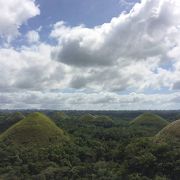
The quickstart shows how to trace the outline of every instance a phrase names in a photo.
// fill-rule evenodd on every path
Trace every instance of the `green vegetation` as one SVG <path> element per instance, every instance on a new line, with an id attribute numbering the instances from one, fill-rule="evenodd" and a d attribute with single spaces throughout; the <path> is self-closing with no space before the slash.
<path id="1" fill-rule="evenodd" d="M 152 135 L 154 136 L 156 134 L 163 128 L 167 125 L 168 125 L 169 122 L 167 121 L 163 118 L 158 115 L 151 113 L 144 113 L 140 115 L 134 119 L 135 120 L 130 121 L 129 126 L 130 124 L 130 128 L 136 129 L 137 133 L 142 134 L 144 136 L 148 136 Z"/>
<path id="2" fill-rule="evenodd" d="M 81 115 L 80 120 L 83 121 L 90 122 L 94 120 L 92 119 L 96 118 L 92 115 L 90 114 L 86 114 L 82 116 Z"/>
<path id="3" fill-rule="evenodd" d="M 67 115 L 63 112 L 54 112 L 50 117 L 56 121 L 65 120 L 63 119 L 68 119 L 69 118 L 68 115 Z"/>
<path id="4" fill-rule="evenodd" d="M 171 143 L 174 142 L 179 144 L 180 142 L 180 120 L 178 120 L 176 121 L 171 123 L 160 131 L 156 136 L 157 137 L 155 137 L 157 141 L 161 142 L 166 141 L 170 141 Z"/>
<path id="5" fill-rule="evenodd" d="M 86 123 L 93 124 L 97 126 L 107 127 L 111 127 L 113 124 L 113 122 L 111 118 L 107 116 L 102 115 L 98 115 L 94 116 L 90 114 L 86 114 L 82 116 L 81 115 L 80 120 L 83 122 L 81 123 Z"/>
<path id="6" fill-rule="evenodd" d="M 25 117 L 22 113 L 18 112 L 14 112 L 16 113 L 13 113 L 8 116 L 9 115 L 0 116 L 0 132 L 3 132 L 4 131 L 11 126 L 20 120 L 21 120 Z"/>
<path id="7" fill-rule="evenodd" d="M 168 124 L 168 121 L 167 121 L 161 117 L 157 115 L 150 113 L 145 113 L 141 115 L 136 118 L 131 122 L 129 123 L 132 125 L 142 126 L 155 127 L 160 128 L 160 129 L 164 127 Z"/>
<path id="8" fill-rule="evenodd" d="M 90 112 L 86 113 L 77 111 L 71 112 L 66 112 L 64 119 L 53 115 L 58 112 L 45 111 L 46 116 L 41 113 L 36 113 L 22 112 L 28 116 L 13 125 L 0 135 L 0 179 L 7 180 L 19 179 L 24 180 L 49 180 L 70 179 L 77 180 L 81 179 L 104 180 L 179 180 L 180 174 L 180 150 L 179 121 L 172 122 L 164 128 L 157 123 L 150 125 L 130 125 L 131 119 L 135 119 L 133 113 L 138 116 L 141 113 L 127 112 L 121 118 L 117 113 L 95 112 Z M 150 116 L 146 114 L 139 116 L 143 119 L 151 121 Z M 151 114 L 151 117 L 156 117 L 156 121 L 160 119 L 160 122 L 166 122 L 163 118 Z M 166 139 L 167 136 L 174 140 L 176 137 L 176 144 Z M 162 117 L 169 119 L 170 115 L 167 113 Z M 5 117 L 11 117 L 5 113 Z M 163 141 L 157 141 L 160 137 Z M 3 112 L 0 116 L 4 117 Z M 175 115 L 170 121 L 173 121 Z M 52 120 L 47 117 L 48 115 Z"/>
<path id="9" fill-rule="evenodd" d="M 6 143 L 10 144 L 14 144 L 18 146 L 37 146 L 41 147 L 42 146 L 46 146 L 53 143 L 60 143 L 65 141 L 69 139 L 68 138 L 60 128 L 56 126 L 54 122 L 52 121 L 47 117 L 41 113 L 33 113 L 28 116 L 11 127 L 7 130 L 0 136 L 0 140 L 5 142 Z"/>

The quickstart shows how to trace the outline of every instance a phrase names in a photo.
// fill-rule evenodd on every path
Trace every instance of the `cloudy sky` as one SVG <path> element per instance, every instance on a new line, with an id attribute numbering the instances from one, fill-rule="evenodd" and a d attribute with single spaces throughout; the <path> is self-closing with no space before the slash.
<path id="1" fill-rule="evenodd" d="M 117 110 L 156 109 L 179 109 L 180 105 L 180 0 L 174 0 L 77 0 L 0 0 L 0 109 L 27 109 L 31 108 L 50 109 L 75 109 L 90 110 L 97 109 L 106 110 L 110 109 Z"/>

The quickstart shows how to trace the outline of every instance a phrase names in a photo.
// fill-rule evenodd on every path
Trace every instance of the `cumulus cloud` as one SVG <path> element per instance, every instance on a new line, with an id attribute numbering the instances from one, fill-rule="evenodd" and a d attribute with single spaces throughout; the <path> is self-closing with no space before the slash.
<path id="1" fill-rule="evenodd" d="M 41 43 L 41 44 L 33 46 L 27 47 L 22 47 L 19 51 L 12 48 L 0 48 L 0 73 L 1 77 L 0 84 L 0 92 L 7 91 L 17 91 L 22 89 L 41 90 L 48 88 L 54 88 L 59 86 L 62 84 L 65 68 L 58 63 L 51 60 L 50 54 L 52 47 L 46 44 Z"/>
<path id="2" fill-rule="evenodd" d="M 40 12 L 39 7 L 35 4 L 35 0 L 9 0 L 3 1 L 5 0 L 0 0 L 0 5 L 1 9 L 0 14 L 0 36 L 2 37 L 11 38 L 18 35 L 20 26 L 24 23 L 28 21 L 27 20 L 35 16 L 40 14 Z"/>
<path id="3" fill-rule="evenodd" d="M 57 61 L 59 61 L 69 65 L 86 67 L 89 66 L 108 66 L 114 64 L 119 64 L 125 58 L 130 61 L 134 60 L 136 61 L 152 57 L 164 55 L 174 43 L 170 43 L 172 28 L 177 28 L 180 24 L 180 13 L 178 10 L 179 6 L 179 2 L 176 0 L 171 1 L 167 0 L 150 0 L 148 1 L 144 0 L 140 3 L 137 3 L 128 14 L 122 14 L 118 17 L 111 20 L 111 22 L 92 28 L 88 28 L 82 25 L 81 26 L 73 27 L 68 26 L 63 22 L 59 22 L 55 24 L 50 36 L 57 39 L 59 43 L 59 49 L 53 54 Z"/>
<path id="4" fill-rule="evenodd" d="M 179 105 L 179 100 L 180 94 L 174 90 L 178 91 L 180 88 L 180 52 L 180 4 L 179 0 L 143 0 L 135 5 L 129 13 L 123 13 L 118 16 L 113 18 L 110 22 L 91 28 L 81 25 L 73 27 L 62 21 L 55 23 L 49 37 L 55 39 L 56 43 L 52 45 L 41 42 L 39 32 L 34 30 L 30 31 L 25 35 L 29 43 L 28 47 L 24 45 L 17 49 L 13 47 L 5 47 L 0 49 L 0 108 L 39 108 L 62 109 L 169 109 L 176 109 Z M 4 6 L 5 10 L 9 15 L 3 15 L 0 19 L 0 36 L 4 37 L 15 36 L 19 33 L 18 30 L 20 26 L 30 18 L 39 14 L 39 9 L 33 0 L 9 0 Z M 23 8 L 17 8 L 17 4 L 21 2 Z M 12 22 L 7 20 L 9 16 L 14 17 Z M 152 95 L 145 92 L 154 92 L 160 92 Z M 163 91 L 164 89 L 169 92 L 167 95 Z M 120 94 L 123 91 L 124 95 Z"/>
<path id="5" fill-rule="evenodd" d="M 61 21 L 56 23 L 54 26 L 50 36 L 58 41 L 58 45 L 52 53 L 52 58 L 73 68 L 73 78 L 71 79 L 70 86 L 74 88 L 90 87 L 90 88 L 94 87 L 102 90 L 119 91 L 129 88 L 143 89 L 145 88 L 160 89 L 162 86 L 171 88 L 178 77 L 177 62 L 174 62 L 172 57 L 180 51 L 174 50 L 180 45 L 177 39 L 180 33 L 180 11 L 178 10 L 180 7 L 180 2 L 177 0 L 142 0 L 141 2 L 136 4 L 129 13 L 123 13 L 118 17 L 112 19 L 111 22 L 92 28 L 88 28 L 83 25 L 75 27 L 68 26 L 65 22 Z M 175 66 L 174 71 L 172 72 L 168 70 L 169 66 Z M 164 66 L 169 63 L 168 67 Z"/>
<path id="6" fill-rule="evenodd" d="M 173 84 L 173 89 L 176 90 L 180 90 L 180 81 L 178 81 Z"/>
<path id="7" fill-rule="evenodd" d="M 7 109 L 5 108 L 12 109 L 25 108 L 51 109 L 74 110 L 72 109 L 86 110 L 90 109 L 95 110 L 99 109 L 102 110 L 115 110 L 122 109 L 126 110 L 130 109 L 135 110 L 145 109 L 149 110 L 154 109 L 178 109 L 180 102 L 178 99 L 180 98 L 180 93 L 162 94 L 161 95 L 157 94 L 153 94 L 149 95 L 141 93 L 132 93 L 124 95 L 118 95 L 115 93 L 93 93 L 87 94 L 82 92 L 76 93 L 65 93 L 39 92 L 27 91 L 25 92 L 21 92 L 21 94 L 17 93 L 7 93 L 7 92 L 0 96 L 0 108 Z"/>
<path id="8" fill-rule="evenodd" d="M 29 44 L 38 43 L 40 39 L 39 33 L 37 31 L 31 30 L 33 31 L 29 31 L 26 35 L 27 40 Z"/>

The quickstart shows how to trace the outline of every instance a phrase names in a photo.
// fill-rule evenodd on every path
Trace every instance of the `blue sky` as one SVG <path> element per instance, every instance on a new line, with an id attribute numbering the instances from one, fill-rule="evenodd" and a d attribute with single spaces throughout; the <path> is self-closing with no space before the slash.
<path id="1" fill-rule="evenodd" d="M 0 0 L 1 9 L 0 16 L 0 74 L 1 78 L 0 83 L 0 109 L 30 108 L 53 109 L 80 109 L 84 110 L 89 109 L 115 110 L 156 109 L 179 109 L 180 89 L 180 40 L 180 12 L 179 14 L 180 2 L 176 0 L 76 0 L 14 0 L 13 2 Z"/>
<path id="2" fill-rule="evenodd" d="M 127 13 L 138 0 L 90 0 L 88 1 L 80 0 L 36 0 L 36 5 L 37 3 L 41 11 L 41 14 L 29 20 L 26 24 L 22 25 L 20 30 L 22 34 L 25 34 L 27 31 L 37 29 L 41 26 L 42 27 L 41 36 L 42 40 L 46 41 L 50 41 L 47 39 L 47 35 L 50 33 L 51 29 L 51 25 L 54 24 L 59 21 L 65 21 L 68 25 L 73 26 L 77 26 L 81 24 L 83 24 L 87 27 L 93 27 L 107 22 L 107 23 L 114 17 L 115 17 L 119 16 L 121 12 L 126 11 Z"/>
<path id="3" fill-rule="evenodd" d="M 130 7 L 131 9 L 133 3 L 138 2 L 134 0 L 130 0 L 125 3 L 125 1 L 119 0 L 91 0 L 87 1 L 81 0 L 45 0 L 47 1 L 41 0 L 37 0 L 37 2 L 40 6 L 41 11 L 41 15 L 31 20 L 30 20 L 29 24 L 32 28 L 36 28 L 41 24 L 42 26 L 46 26 L 50 24 L 52 24 L 58 21 L 64 21 L 68 22 L 71 26 L 76 26 L 80 24 L 84 24 L 88 27 L 92 27 L 103 23 L 108 22 L 114 17 L 118 16 L 122 11 L 126 10 L 130 10 Z"/>

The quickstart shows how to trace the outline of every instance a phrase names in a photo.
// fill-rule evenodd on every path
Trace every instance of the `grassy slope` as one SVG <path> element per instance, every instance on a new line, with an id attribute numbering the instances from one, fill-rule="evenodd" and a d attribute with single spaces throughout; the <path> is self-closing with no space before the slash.
<path id="1" fill-rule="evenodd" d="M 53 121 L 52 121 L 46 116 L 41 113 L 33 113 L 28 116 L 11 127 L 0 136 L 0 140 L 2 140 L 6 142 L 18 145 L 33 146 L 31 145 L 41 146 L 48 145 L 54 143 L 67 141 L 69 139 L 68 138 L 61 129 L 57 127 Z"/>
<path id="2" fill-rule="evenodd" d="M 53 118 L 51 119 L 58 120 L 63 120 L 69 117 L 63 112 L 54 112 L 51 117 Z"/>
<path id="3" fill-rule="evenodd" d="M 3 132 L 14 124 L 21 120 L 25 117 L 22 113 L 18 112 L 16 112 L 11 114 L 7 117 L 5 117 L 0 120 L 0 133 L 1 133 Z"/>
<path id="4" fill-rule="evenodd" d="M 80 120 L 85 121 L 92 121 L 95 117 L 93 115 L 89 114 L 85 114 L 81 116 L 80 119 Z"/>
<path id="5" fill-rule="evenodd" d="M 168 126 L 168 121 L 167 121 L 161 117 L 157 115 L 150 113 L 145 113 L 141 115 L 136 118 L 131 122 L 129 123 L 132 125 L 149 126 L 149 127 L 151 126 L 159 128 L 162 128 L 166 126 L 167 124 Z"/>
<path id="6" fill-rule="evenodd" d="M 110 127 L 112 126 L 113 122 L 111 118 L 107 116 L 100 115 L 98 116 L 94 116 L 90 114 L 86 114 L 80 117 L 81 122 L 85 122 L 91 124 L 92 126 L 92 124 L 97 126 Z"/>
<path id="7" fill-rule="evenodd" d="M 176 120 L 178 121 L 175 121 L 171 123 L 164 128 L 155 136 L 155 140 L 158 141 L 171 140 L 169 141 L 179 142 L 180 144 L 180 120 Z"/>

